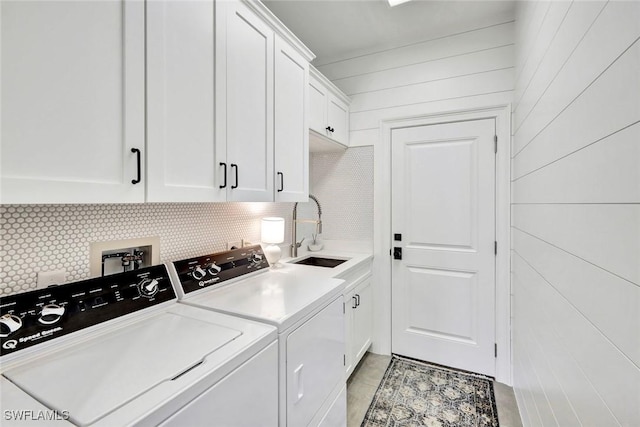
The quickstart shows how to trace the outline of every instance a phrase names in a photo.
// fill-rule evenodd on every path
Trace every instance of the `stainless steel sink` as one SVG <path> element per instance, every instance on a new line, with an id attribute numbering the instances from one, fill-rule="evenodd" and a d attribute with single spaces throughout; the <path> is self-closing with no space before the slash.
<path id="1" fill-rule="evenodd" d="M 310 257 L 303 258 L 295 261 L 291 261 L 291 263 L 296 264 L 315 266 L 322 267 L 333 268 L 349 260 L 347 259 L 341 259 L 321 257 L 310 256 Z"/>

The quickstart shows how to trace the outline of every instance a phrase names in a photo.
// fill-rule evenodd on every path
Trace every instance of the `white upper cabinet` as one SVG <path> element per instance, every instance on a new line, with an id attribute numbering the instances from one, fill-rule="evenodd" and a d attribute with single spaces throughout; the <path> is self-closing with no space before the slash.
<path id="1" fill-rule="evenodd" d="M 227 159 L 227 201 L 273 201 L 274 183 L 273 160 L 273 128 L 274 110 L 273 85 L 274 31 L 256 14 L 246 5 L 238 1 L 218 2 L 218 17 L 216 29 L 218 56 L 216 80 L 218 87 L 227 89 L 217 97 L 218 111 L 217 141 L 219 157 Z"/>
<path id="2" fill-rule="evenodd" d="M 349 146 L 349 106 L 343 99 L 330 91 L 328 95 L 327 115 L 328 119 L 327 120 L 328 126 L 330 127 L 328 136 L 332 139 L 344 145 Z"/>
<path id="3" fill-rule="evenodd" d="M 312 136 L 312 151 L 330 151 L 332 146 L 325 144 L 328 140 L 339 144 L 344 148 L 348 147 L 349 143 L 349 98 L 319 72 L 314 67 L 310 66 L 309 97 L 309 128 L 313 131 Z"/>
<path id="4" fill-rule="evenodd" d="M 226 200 L 226 189 L 220 188 L 224 183 L 224 159 L 216 158 L 215 129 L 215 45 L 214 1 L 147 1 L 147 8 L 147 197 L 147 201 L 158 202 L 210 202 Z"/>
<path id="5" fill-rule="evenodd" d="M 3 2 L 0 9 L 2 36 L 1 184 L 0 203 L 116 203 L 145 202 L 303 201 L 308 199 L 308 67 L 313 55 L 260 1 L 216 1 L 117 0 L 64 2 L 32 1 Z"/>
<path id="6" fill-rule="evenodd" d="M 0 199 L 2 203 L 84 203 L 143 202 L 145 197 L 144 58 L 144 3 L 138 1 L 72 2 L 17 1 L 2 3 L 0 12 L 2 35 L 1 104 L 1 184 Z"/>
<path id="7" fill-rule="evenodd" d="M 276 37 L 275 44 L 275 156 L 276 186 L 275 201 L 283 202 L 308 201 L 309 173 L 309 156 L 308 145 L 309 135 L 307 121 L 307 96 L 309 64 L 307 59 L 279 37 Z"/>
<path id="8" fill-rule="evenodd" d="M 319 80 L 311 76 L 309 80 L 309 128 L 319 134 L 326 135 L 328 124 L 327 118 L 328 92 L 328 88 Z"/>
<path id="9" fill-rule="evenodd" d="M 216 96 L 217 113 L 216 148 L 219 159 L 226 158 L 227 179 L 227 201 L 302 201 L 308 199 L 308 144 L 306 106 L 308 63 L 314 56 L 259 2 L 226 1 L 217 3 L 216 40 L 216 85 L 219 89 Z"/>

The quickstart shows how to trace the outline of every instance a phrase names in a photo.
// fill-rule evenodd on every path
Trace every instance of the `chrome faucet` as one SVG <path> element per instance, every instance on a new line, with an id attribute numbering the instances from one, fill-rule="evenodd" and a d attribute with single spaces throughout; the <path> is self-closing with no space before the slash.
<path id="1" fill-rule="evenodd" d="M 318 220 L 308 219 L 297 219 L 297 210 L 298 202 L 295 203 L 293 208 L 292 231 L 292 243 L 290 247 L 291 249 L 291 257 L 297 257 L 298 253 L 298 248 L 300 248 L 304 240 L 304 236 L 301 241 L 297 243 L 297 223 L 316 223 L 316 234 L 322 233 L 322 224 L 321 217 L 322 211 L 321 206 L 317 198 L 309 193 L 309 198 L 315 202 L 317 207 Z"/>

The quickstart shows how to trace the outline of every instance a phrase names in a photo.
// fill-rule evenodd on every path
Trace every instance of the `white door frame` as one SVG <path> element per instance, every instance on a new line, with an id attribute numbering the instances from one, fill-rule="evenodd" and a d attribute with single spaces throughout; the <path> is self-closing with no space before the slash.
<path id="1" fill-rule="evenodd" d="M 483 119 L 495 119 L 498 142 L 496 161 L 496 237 L 498 244 L 496 263 L 496 299 L 495 310 L 497 355 L 496 362 L 496 381 L 511 385 L 512 371 L 511 360 L 510 247 L 510 171 L 511 149 L 511 104 L 505 104 L 478 109 L 453 111 L 381 121 L 380 126 L 381 135 L 375 148 L 374 166 L 374 254 L 376 261 L 373 266 L 374 290 L 374 332 L 372 352 L 383 354 L 391 354 L 391 257 L 389 252 L 392 246 L 391 235 L 391 189 L 388 184 L 391 180 L 391 134 L 393 129 L 415 126 Z"/>

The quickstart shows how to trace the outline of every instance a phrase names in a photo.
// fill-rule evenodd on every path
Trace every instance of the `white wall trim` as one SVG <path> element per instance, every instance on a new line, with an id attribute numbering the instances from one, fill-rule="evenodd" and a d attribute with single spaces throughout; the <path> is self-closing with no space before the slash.
<path id="1" fill-rule="evenodd" d="M 478 109 L 454 111 L 380 121 L 380 136 L 374 149 L 374 264 L 373 268 L 374 312 L 379 314 L 374 318 L 374 332 L 372 352 L 383 354 L 391 354 L 391 258 L 389 254 L 392 245 L 391 238 L 391 190 L 389 185 L 391 174 L 391 133 L 393 129 L 413 126 L 490 118 L 495 119 L 498 139 L 498 151 L 496 161 L 496 236 L 498 244 L 498 252 L 496 260 L 496 342 L 498 346 L 498 353 L 496 361 L 496 381 L 512 385 L 511 350 L 511 307 L 510 262 L 510 167 L 511 145 L 511 104 L 505 104 Z"/>

